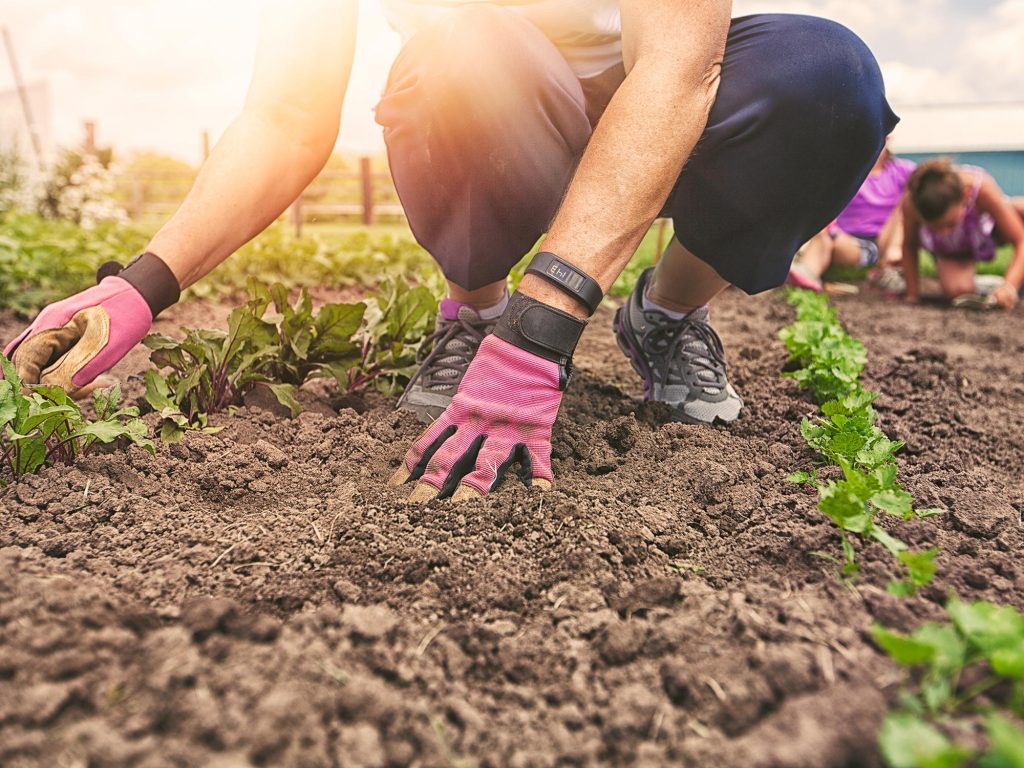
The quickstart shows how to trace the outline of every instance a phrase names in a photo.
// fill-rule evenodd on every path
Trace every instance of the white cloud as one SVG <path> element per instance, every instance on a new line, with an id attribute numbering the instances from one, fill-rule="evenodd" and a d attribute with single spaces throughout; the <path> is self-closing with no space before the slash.
<path id="1" fill-rule="evenodd" d="M 0 18 L 11 30 L 26 80 L 50 82 L 52 133 L 61 144 L 78 143 L 83 119 L 97 120 L 100 140 L 122 149 L 153 147 L 194 161 L 199 157 L 199 132 L 207 128 L 216 139 L 243 103 L 255 46 L 258 3 L 247 0 L 92 0 L 87 3 L 68 0 L 0 0 Z M 878 55 L 894 106 L 938 100 L 1024 99 L 1024 0 L 977 3 L 941 0 L 735 0 L 735 15 L 759 12 L 798 12 L 835 18 L 857 32 Z M 397 36 L 388 30 L 377 0 L 362 0 L 360 16 L 359 44 L 343 120 L 341 145 L 367 151 L 379 150 L 382 139 L 371 114 L 398 48 Z M 903 129 L 942 138 L 943 125 L 908 113 Z M 0 57 L 0 89 L 11 86 L 5 60 Z M 1018 132 L 1017 141 L 1024 144 L 1024 132 Z"/>

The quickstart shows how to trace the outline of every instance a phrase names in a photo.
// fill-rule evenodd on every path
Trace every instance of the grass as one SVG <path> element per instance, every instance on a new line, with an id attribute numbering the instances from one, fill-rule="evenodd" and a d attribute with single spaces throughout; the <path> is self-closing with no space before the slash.
<path id="1" fill-rule="evenodd" d="M 1004 275 L 1013 257 L 1014 250 L 1012 245 L 1005 245 L 998 250 L 995 258 L 990 262 L 982 262 L 977 264 L 977 274 L 984 275 Z M 865 281 L 871 268 L 859 268 L 829 267 L 824 276 L 825 280 L 833 282 L 850 282 L 855 283 Z M 931 278 L 938 278 L 933 257 L 925 251 L 921 251 L 919 255 L 920 272 L 923 276 Z"/>

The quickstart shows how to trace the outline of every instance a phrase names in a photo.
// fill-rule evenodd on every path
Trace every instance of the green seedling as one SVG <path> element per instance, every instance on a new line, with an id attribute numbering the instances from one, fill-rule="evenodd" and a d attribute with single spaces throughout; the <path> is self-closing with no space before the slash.
<path id="1" fill-rule="evenodd" d="M 834 307 L 829 304 L 826 296 L 803 290 L 790 290 L 786 295 L 797 311 L 797 321 L 779 331 L 779 335 L 790 353 L 790 360 L 799 363 L 800 369 L 784 374 L 797 381 L 800 386 L 811 391 L 816 401 L 820 403 L 845 397 L 859 387 L 858 380 L 867 360 L 866 351 L 861 342 L 847 334 L 839 323 Z"/>
<path id="2" fill-rule="evenodd" d="M 822 416 L 813 420 L 804 419 L 801 425 L 801 432 L 808 445 L 834 464 L 844 461 L 863 469 L 870 470 L 893 463 L 897 452 L 904 446 L 904 442 L 891 440 L 876 426 L 876 414 L 871 405 L 878 395 L 862 389 L 858 385 L 850 394 L 838 399 L 825 402 L 821 407 Z"/>
<path id="3" fill-rule="evenodd" d="M 1024 616 L 1015 608 L 982 601 L 967 604 L 953 597 L 946 606 L 950 622 L 927 622 L 907 636 L 874 624 L 872 631 L 877 644 L 896 662 L 915 671 L 911 686 L 902 694 L 902 710 L 887 715 L 880 736 L 880 748 L 891 768 L 918 768 L 977 765 L 983 768 L 1024 767 L 1024 731 L 1005 715 L 1024 718 Z M 988 746 L 983 752 L 955 743 L 946 733 L 970 733 L 978 721 L 966 717 L 981 714 Z"/>
<path id="4" fill-rule="evenodd" d="M 98 443 L 111 443 L 120 439 L 155 453 L 154 443 L 148 438 L 148 428 L 138 417 L 138 409 L 133 407 L 120 408 L 121 392 L 119 386 L 94 392 L 95 419 L 84 417 L 78 404 L 60 387 L 36 386 L 26 392 L 13 364 L 0 353 L 0 369 L 4 375 L 0 382 L 0 488 L 44 467 L 61 463 L 69 465 L 88 453 Z"/>

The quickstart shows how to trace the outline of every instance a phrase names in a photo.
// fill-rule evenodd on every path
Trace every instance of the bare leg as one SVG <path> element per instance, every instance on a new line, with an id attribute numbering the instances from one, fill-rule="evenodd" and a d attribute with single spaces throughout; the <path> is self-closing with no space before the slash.
<path id="1" fill-rule="evenodd" d="M 648 289 L 648 297 L 657 304 L 670 310 L 678 312 L 688 312 L 705 305 L 729 285 L 712 267 L 688 251 L 674 236 L 656 267 Z"/>
<path id="2" fill-rule="evenodd" d="M 939 280 L 943 293 L 949 300 L 958 296 L 975 292 L 975 270 L 976 266 L 973 261 L 943 258 L 937 258 L 935 262 Z"/>
<path id="3" fill-rule="evenodd" d="M 902 209 L 898 206 L 890 216 L 880 233 L 878 238 L 879 254 L 879 267 L 894 267 L 899 265 L 902 260 L 902 249 L 904 234 Z"/>
<path id="4" fill-rule="evenodd" d="M 816 276 L 820 278 L 831 264 L 833 257 L 833 242 L 826 228 L 809 240 L 801 249 L 796 257 L 797 261 Z"/>
<path id="5" fill-rule="evenodd" d="M 850 268 L 861 266 L 861 246 L 859 240 L 848 234 L 844 233 L 839 233 L 835 239 L 833 245 L 833 253 L 832 262 L 839 266 Z"/>
<path id="6" fill-rule="evenodd" d="M 448 296 L 458 302 L 469 305 L 478 310 L 495 306 L 503 299 L 506 289 L 506 280 L 499 280 L 474 290 L 467 290 L 448 280 Z"/>

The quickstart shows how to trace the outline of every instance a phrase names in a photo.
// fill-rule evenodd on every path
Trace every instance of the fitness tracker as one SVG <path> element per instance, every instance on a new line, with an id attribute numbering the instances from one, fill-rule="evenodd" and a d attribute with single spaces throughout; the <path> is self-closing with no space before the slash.
<path id="1" fill-rule="evenodd" d="M 532 273 L 542 278 L 583 304 L 588 310 L 588 314 L 593 315 L 603 298 L 603 292 L 597 282 L 588 275 L 554 254 L 543 251 L 536 254 L 526 269 L 526 273 Z"/>

